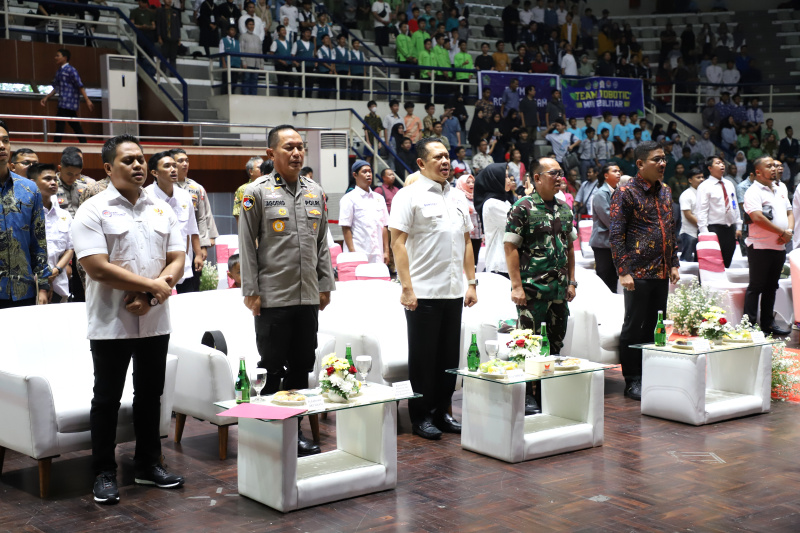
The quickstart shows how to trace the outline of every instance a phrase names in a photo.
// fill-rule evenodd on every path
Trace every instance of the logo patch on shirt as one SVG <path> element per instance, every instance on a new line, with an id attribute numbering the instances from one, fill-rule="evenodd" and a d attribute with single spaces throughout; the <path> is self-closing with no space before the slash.
<path id="1" fill-rule="evenodd" d="M 318 210 L 314 209 L 314 210 L 309 211 L 310 214 L 315 215 L 319 215 L 322 213 Z"/>
<path id="2" fill-rule="evenodd" d="M 58 203 L 60 204 L 63 204 L 65 200 L 63 197 L 59 197 L 58 199 Z"/>
<path id="3" fill-rule="evenodd" d="M 287 210 L 285 208 L 281 208 L 278 210 L 278 214 L 282 216 L 285 216 L 287 214 Z"/>
<path id="4" fill-rule="evenodd" d="M 104 210 L 103 212 L 102 210 L 102 215 L 106 217 L 112 217 L 112 213 L 110 211 L 106 210 Z"/>
<path id="5" fill-rule="evenodd" d="M 163 212 L 164 213 L 162 209 L 155 207 L 154 210 L 154 212 L 161 216 L 163 216 Z"/>
<path id="6" fill-rule="evenodd" d="M 309 198 L 317 198 L 317 195 L 316 195 L 312 193 L 308 193 L 304 195 L 304 197 Z"/>
<path id="7" fill-rule="evenodd" d="M 317 222 L 314 222 L 312 226 L 314 231 L 315 230 L 317 229 Z"/>
<path id="8" fill-rule="evenodd" d="M 277 220 L 273 222 L 272 227 L 275 232 L 283 232 L 285 229 L 285 224 L 282 220 Z"/>
<path id="9" fill-rule="evenodd" d="M 255 201 L 254 197 L 248 195 L 243 197 L 242 202 L 243 209 L 246 211 L 250 210 L 253 206 L 255 202 Z"/>

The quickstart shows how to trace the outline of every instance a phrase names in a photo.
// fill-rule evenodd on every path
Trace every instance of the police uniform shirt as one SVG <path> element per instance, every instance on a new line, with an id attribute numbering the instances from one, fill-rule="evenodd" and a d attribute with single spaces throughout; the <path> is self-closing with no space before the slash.
<path id="1" fill-rule="evenodd" d="M 239 244 L 243 296 L 261 296 L 261 307 L 270 308 L 297 305 L 319 305 L 319 292 L 335 291 L 335 285 L 329 249 L 327 245 L 327 221 L 323 190 L 316 182 L 300 177 L 293 192 L 287 191 L 286 182 L 275 172 L 252 182 L 245 189 L 239 223 Z"/>
<path id="2" fill-rule="evenodd" d="M 72 226 L 71 237 L 75 252 L 78 259 L 98 254 L 107 254 L 110 263 L 141 276 L 152 279 L 159 277 L 166 265 L 167 252 L 185 252 L 185 247 L 176 216 L 168 204 L 149 195 L 142 188 L 135 206 L 120 194 L 112 183 L 107 189 L 86 201 L 79 209 Z M 168 302 L 154 306 L 145 315 L 138 317 L 125 309 L 124 297 L 128 292 L 116 289 L 87 277 L 86 306 L 88 321 L 88 339 L 93 340 L 139 338 L 163 335 L 171 333 Z"/>
<path id="3" fill-rule="evenodd" d="M 81 175 L 71 186 L 64 183 L 60 177 L 60 172 L 57 176 L 58 189 L 57 194 L 57 199 L 59 207 L 68 211 L 73 218 L 80 204 L 80 199 L 82 194 L 87 187 L 96 183 L 94 179 Z"/>
<path id="4" fill-rule="evenodd" d="M 190 194 L 195 211 L 196 220 L 199 232 L 200 244 L 203 248 L 211 246 L 211 239 L 216 239 L 219 235 L 215 222 L 206 191 L 202 185 L 187 177 L 184 181 L 175 182 L 176 185 Z"/>
<path id="5" fill-rule="evenodd" d="M 43 207 L 46 231 L 48 264 L 52 270 L 57 264 L 64 252 L 72 248 L 70 236 L 70 230 L 72 223 L 72 218 L 68 212 L 57 205 L 54 201 L 50 209 Z M 54 292 L 59 295 L 65 297 L 69 295 L 69 280 L 66 272 L 66 268 L 60 270 L 58 275 L 54 280 L 52 286 Z"/>
<path id="6" fill-rule="evenodd" d="M 473 227 L 467 206 L 462 202 L 457 190 L 451 187 L 449 183 L 442 185 L 420 174 L 419 180 L 399 190 L 392 201 L 392 208 L 388 226 L 408 234 L 406 242 L 410 276 L 416 298 L 441 299 L 453 299 L 464 297 L 464 274 L 465 233 L 472 231 Z"/>
<path id="7" fill-rule="evenodd" d="M 187 238 L 192 235 L 199 235 L 196 219 L 190 195 L 184 190 L 178 187 L 173 187 L 173 193 L 172 197 L 167 196 L 165 192 L 158 187 L 155 182 L 144 189 L 147 193 L 153 195 L 154 198 L 164 201 L 171 207 L 176 216 L 183 243 L 187 244 Z M 185 246 L 186 256 L 184 264 L 184 269 L 182 281 L 193 276 L 192 265 L 192 258 L 190 252 L 191 248 L 190 244 Z"/>
<path id="8" fill-rule="evenodd" d="M 384 245 L 383 240 L 383 228 L 388 225 L 389 217 L 385 199 L 370 189 L 366 191 L 357 187 L 341 198 L 340 203 L 339 225 L 351 228 L 355 250 L 350 250 L 345 242 L 345 251 L 351 252 L 356 251 L 367 253 L 371 263 L 383 262 Z"/>

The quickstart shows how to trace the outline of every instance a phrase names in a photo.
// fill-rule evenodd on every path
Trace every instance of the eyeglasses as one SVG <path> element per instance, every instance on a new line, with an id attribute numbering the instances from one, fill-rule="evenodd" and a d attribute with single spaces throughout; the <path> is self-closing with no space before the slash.
<path id="1" fill-rule="evenodd" d="M 555 169 L 547 172 L 542 172 L 542 174 L 545 174 L 555 179 L 560 178 L 564 178 L 565 176 L 564 172 L 559 169 Z"/>
<path id="2" fill-rule="evenodd" d="M 649 160 L 657 164 L 662 163 L 662 162 L 665 163 L 667 162 L 667 158 L 665 157 L 656 157 Z"/>
<path id="3" fill-rule="evenodd" d="M 15 163 L 15 164 L 19 165 L 26 166 L 26 167 L 32 165 L 34 162 L 35 161 L 23 160 Z"/>

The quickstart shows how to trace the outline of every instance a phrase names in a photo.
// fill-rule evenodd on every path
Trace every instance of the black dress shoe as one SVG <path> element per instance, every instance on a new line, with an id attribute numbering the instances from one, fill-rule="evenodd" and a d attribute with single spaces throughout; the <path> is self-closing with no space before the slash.
<path id="1" fill-rule="evenodd" d="M 312 440 L 307 438 L 303 435 L 302 431 L 298 430 L 298 457 L 308 456 L 321 453 L 320 447 Z"/>
<path id="2" fill-rule="evenodd" d="M 527 416 L 541 413 L 541 409 L 535 399 L 533 395 L 526 395 L 525 400 L 525 415 Z"/>
<path id="3" fill-rule="evenodd" d="M 454 418 L 449 414 L 445 413 L 444 415 L 436 420 L 435 425 L 438 429 L 444 432 L 460 434 L 461 432 L 461 424 Z"/>
<path id="4" fill-rule="evenodd" d="M 769 327 L 763 328 L 765 334 L 772 334 L 775 336 L 787 336 L 791 334 L 791 330 L 780 327 L 777 323 L 773 322 Z"/>
<path id="5" fill-rule="evenodd" d="M 432 421 L 426 420 L 419 424 L 414 424 L 412 427 L 412 432 L 417 435 L 430 440 L 439 440 L 442 435 L 442 431 L 435 426 Z"/>
<path id="6" fill-rule="evenodd" d="M 641 401 L 641 378 L 631 378 L 630 380 L 626 377 L 626 387 L 624 392 L 624 396 L 637 401 Z"/>

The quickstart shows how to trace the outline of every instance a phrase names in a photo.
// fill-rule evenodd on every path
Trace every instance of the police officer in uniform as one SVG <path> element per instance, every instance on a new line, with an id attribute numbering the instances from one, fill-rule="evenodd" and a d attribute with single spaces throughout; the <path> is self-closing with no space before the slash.
<path id="1" fill-rule="evenodd" d="M 564 179 L 563 169 L 555 159 L 542 158 L 534 170 L 535 190 L 517 201 L 508 214 L 504 243 L 505 256 L 512 287 L 511 299 L 517 306 L 519 329 L 533 329 L 538 334 L 540 324 L 544 321 L 552 353 L 557 354 L 562 350 L 569 314 L 568 303 L 574 299 L 577 286 L 575 279 L 573 242 L 576 237 L 573 233 L 573 214 L 566 203 L 555 197 L 560 181 Z M 540 411 L 532 396 L 526 395 L 526 414 Z"/>
<path id="2" fill-rule="evenodd" d="M 267 155 L 274 163 L 274 172 L 257 179 L 245 188 L 239 222 L 240 258 L 244 303 L 254 314 L 257 346 L 261 359 L 258 366 L 267 369 L 266 393 L 271 394 L 281 390 L 308 388 L 308 373 L 314 369 L 317 342 L 318 312 L 326 307 L 335 284 L 327 240 L 327 223 L 324 190 L 312 180 L 298 177 L 304 162 L 304 143 L 298 132 L 290 125 L 282 125 L 271 130 L 268 137 Z M 298 455 L 319 454 L 319 448 L 299 431 Z"/>

